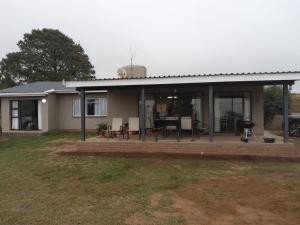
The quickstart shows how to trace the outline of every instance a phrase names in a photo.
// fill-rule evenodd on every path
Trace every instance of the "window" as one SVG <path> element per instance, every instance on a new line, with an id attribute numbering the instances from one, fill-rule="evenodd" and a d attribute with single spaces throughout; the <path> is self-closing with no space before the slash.
<path id="1" fill-rule="evenodd" d="M 19 128 L 19 102 L 17 101 L 12 101 L 11 104 L 11 129 L 14 130 L 18 130 Z"/>
<path id="2" fill-rule="evenodd" d="M 14 100 L 12 101 L 11 102 L 11 129 L 14 130 L 37 130 L 39 129 L 38 118 L 38 100 L 22 100 L 16 101 L 18 100 Z"/>
<path id="3" fill-rule="evenodd" d="M 105 98 L 88 98 L 90 99 L 86 99 L 85 109 L 86 111 L 86 116 L 106 116 L 107 114 L 107 99 Z M 74 117 L 78 117 L 81 116 L 81 106 L 80 99 L 73 99 L 73 115 Z"/>

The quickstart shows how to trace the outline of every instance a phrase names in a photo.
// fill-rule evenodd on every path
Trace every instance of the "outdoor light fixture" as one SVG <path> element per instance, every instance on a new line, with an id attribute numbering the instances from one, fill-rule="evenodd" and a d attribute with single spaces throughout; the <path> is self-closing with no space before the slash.
<path id="1" fill-rule="evenodd" d="M 40 101 L 42 101 L 42 103 L 46 103 L 47 102 L 46 98 L 44 98 Z"/>

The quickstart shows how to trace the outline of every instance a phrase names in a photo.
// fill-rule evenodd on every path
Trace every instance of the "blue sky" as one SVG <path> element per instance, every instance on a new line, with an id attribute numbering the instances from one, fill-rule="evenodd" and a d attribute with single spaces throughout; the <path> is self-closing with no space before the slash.
<path id="1" fill-rule="evenodd" d="M 16 43 L 22 38 L 23 34 L 37 28 L 57 28 L 82 45 L 96 69 L 97 78 L 116 76 L 117 67 L 129 64 L 130 55 L 129 50 L 130 46 L 137 49 L 133 63 L 147 66 L 149 75 L 167 75 L 215 73 L 281 71 L 294 70 L 300 70 L 300 1 L 294 0 L 229 0 L 225 1 L 211 0 L 111 0 L 107 1 L 99 0 L 28 0 L 24 1 L 14 0 L 0 0 L 0 25 L 1 29 L 0 58 L 4 57 L 7 53 L 17 50 Z M 295 84 L 293 91 L 300 92 L 300 84 Z"/>

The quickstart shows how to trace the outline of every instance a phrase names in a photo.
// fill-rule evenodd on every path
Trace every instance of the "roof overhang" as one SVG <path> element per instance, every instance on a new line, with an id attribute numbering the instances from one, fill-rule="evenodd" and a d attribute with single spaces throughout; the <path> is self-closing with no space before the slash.
<path id="1" fill-rule="evenodd" d="M 20 93 L 0 93 L 0 97 L 44 97 L 48 95 L 53 93 L 58 94 L 78 94 L 79 92 L 75 90 L 70 91 L 58 90 L 51 89 L 44 92 Z M 86 91 L 86 93 L 105 93 L 108 91 L 106 90 L 94 90 L 89 91 Z"/>
<path id="2" fill-rule="evenodd" d="M 119 87 L 148 86 L 161 86 L 172 85 L 195 84 L 205 84 L 220 83 L 224 84 L 233 83 L 250 83 L 277 84 L 286 83 L 293 84 L 295 81 L 300 80 L 300 72 L 285 72 L 281 73 L 275 72 L 277 73 L 268 73 L 246 74 L 223 74 L 213 75 L 181 76 L 155 77 L 139 78 L 111 79 L 107 79 L 88 81 L 70 81 L 66 82 L 66 87 L 70 87 L 79 89 L 82 88 L 92 89 L 93 88 L 97 88 L 101 89 L 111 87 Z"/>
<path id="3" fill-rule="evenodd" d="M 0 93 L 0 97 L 43 97 L 47 95 L 47 93 L 43 92 L 36 92 L 34 93 Z"/>

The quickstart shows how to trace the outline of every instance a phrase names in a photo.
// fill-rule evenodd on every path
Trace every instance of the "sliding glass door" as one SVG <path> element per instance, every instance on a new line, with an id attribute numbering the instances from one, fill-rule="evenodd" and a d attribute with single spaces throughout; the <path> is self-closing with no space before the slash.
<path id="1" fill-rule="evenodd" d="M 157 120 L 170 117 L 174 118 L 187 117 L 191 117 L 192 121 L 200 127 L 202 126 L 202 99 L 196 95 L 190 94 L 157 94 L 152 97 L 152 99 L 146 99 L 145 103 L 146 119 L 146 128 L 154 128 L 155 120 Z"/>
<path id="2" fill-rule="evenodd" d="M 214 128 L 215 132 L 237 132 L 241 130 L 242 122 L 243 120 L 247 120 L 251 119 L 251 104 L 250 93 L 216 93 L 214 100 Z"/>

